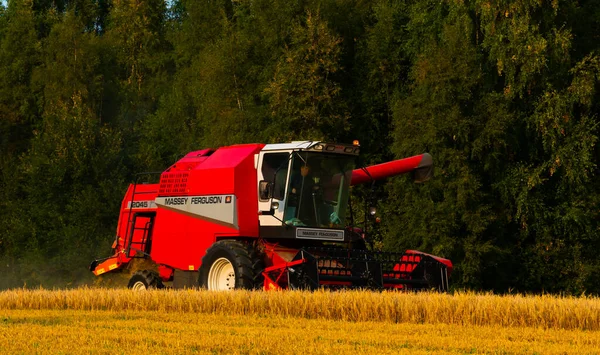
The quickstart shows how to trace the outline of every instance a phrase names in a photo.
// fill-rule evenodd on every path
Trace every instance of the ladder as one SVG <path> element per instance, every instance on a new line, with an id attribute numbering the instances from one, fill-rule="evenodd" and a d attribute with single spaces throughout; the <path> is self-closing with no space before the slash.
<path id="1" fill-rule="evenodd" d="M 125 244 L 125 250 L 127 257 L 140 258 L 144 258 L 149 257 L 151 243 L 154 218 L 156 212 L 133 212 L 133 202 L 136 201 L 135 197 L 145 194 L 156 194 L 159 190 L 145 191 L 136 191 L 137 186 L 141 177 L 145 177 L 150 178 L 157 175 L 160 176 L 161 172 L 147 172 L 137 174 L 133 185 L 133 189 L 129 205 L 130 207 L 126 225 L 127 234 Z M 148 218 L 148 221 L 142 226 L 136 226 L 136 222 L 138 218 Z M 137 232 L 141 232 L 143 237 L 139 240 L 133 240 Z M 135 251 L 135 255 L 131 256 L 131 251 Z M 142 183 L 148 183 L 147 181 Z"/>

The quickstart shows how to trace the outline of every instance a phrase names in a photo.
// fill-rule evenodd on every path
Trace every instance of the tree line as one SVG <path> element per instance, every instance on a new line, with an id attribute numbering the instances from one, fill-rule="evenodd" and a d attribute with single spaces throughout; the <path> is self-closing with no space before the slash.
<path id="1" fill-rule="evenodd" d="M 417 249 L 452 259 L 455 264 L 453 287 L 499 291 L 600 293 L 600 213 L 599 148 L 600 3 L 595 1 L 395 0 L 251 0 L 196 1 L 192 0 L 10 0 L 0 6 L 0 267 L 2 287 L 29 285 L 70 285 L 90 279 L 86 266 L 95 257 L 109 254 L 123 193 L 136 172 L 163 170 L 188 151 L 246 142 L 272 143 L 299 140 L 361 141 L 364 165 L 430 152 L 434 158 L 436 176 L 426 184 L 413 184 L 404 176 L 377 183 L 373 192 L 357 189 L 355 198 L 376 194 L 383 220 L 374 229 L 377 247 L 390 250 Z"/>

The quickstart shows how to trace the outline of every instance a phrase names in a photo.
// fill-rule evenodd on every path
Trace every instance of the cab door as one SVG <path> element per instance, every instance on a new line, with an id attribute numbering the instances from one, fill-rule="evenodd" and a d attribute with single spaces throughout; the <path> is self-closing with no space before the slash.
<path id="1" fill-rule="evenodd" d="M 272 207 L 274 211 L 273 216 L 269 215 L 259 215 L 259 221 L 261 226 L 281 226 L 284 214 L 285 202 L 288 187 L 291 151 L 263 151 L 259 153 L 257 173 L 257 177 L 258 181 L 267 181 L 272 185 L 273 197 L 266 199 L 261 199 L 260 192 L 258 198 L 258 211 L 269 211 Z"/>

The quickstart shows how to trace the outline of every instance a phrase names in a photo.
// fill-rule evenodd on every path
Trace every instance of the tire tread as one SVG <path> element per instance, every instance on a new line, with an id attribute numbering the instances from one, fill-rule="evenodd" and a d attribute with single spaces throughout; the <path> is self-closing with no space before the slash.
<path id="1" fill-rule="evenodd" d="M 224 250 L 236 260 L 229 260 L 235 263 L 234 268 L 236 268 L 236 288 L 249 289 L 255 289 L 263 284 L 257 285 L 257 280 L 260 279 L 258 274 L 262 274 L 262 269 L 257 269 L 257 265 L 264 264 L 253 245 L 237 240 L 222 240 L 215 243 L 208 248 L 206 253 L 202 260 L 199 275 L 199 283 L 202 287 L 206 287 L 206 283 L 208 276 L 208 271 L 210 267 L 210 263 L 214 253 Z"/>

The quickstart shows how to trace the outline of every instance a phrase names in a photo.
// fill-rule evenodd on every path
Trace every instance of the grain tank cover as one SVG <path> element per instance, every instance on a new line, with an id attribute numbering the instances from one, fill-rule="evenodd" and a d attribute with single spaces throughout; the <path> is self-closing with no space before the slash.
<path id="1" fill-rule="evenodd" d="M 193 152 L 188 154 L 163 172 L 161 176 L 159 196 L 178 196 L 195 194 L 202 195 L 227 194 L 234 193 L 236 182 L 236 175 L 238 180 L 248 180 L 243 178 L 254 172 L 253 156 L 265 145 L 261 144 L 241 144 L 212 149 L 207 149 Z"/>

